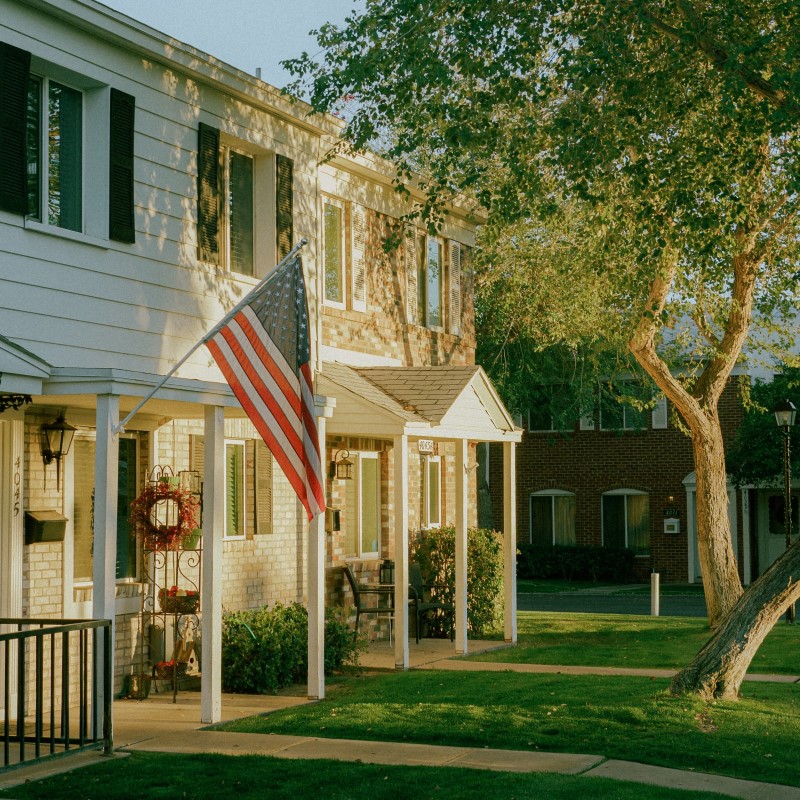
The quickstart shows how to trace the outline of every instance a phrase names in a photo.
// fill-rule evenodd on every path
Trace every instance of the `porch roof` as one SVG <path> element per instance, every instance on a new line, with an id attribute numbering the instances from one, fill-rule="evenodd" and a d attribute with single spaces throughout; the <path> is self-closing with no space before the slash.
<path id="1" fill-rule="evenodd" d="M 395 367 L 375 367 L 351 366 L 336 362 L 325 362 L 318 376 L 318 392 L 336 397 L 336 408 L 328 424 L 328 433 L 335 435 L 351 435 L 376 437 L 402 435 L 441 439 L 467 439 L 479 441 L 520 441 L 521 435 L 481 366 Z"/>
<path id="2" fill-rule="evenodd" d="M 51 370 L 51 365 L 28 350 L 4 336 L 0 335 L 0 392 L 4 393 L 36 395 L 42 391 L 42 382 L 49 377 Z"/>

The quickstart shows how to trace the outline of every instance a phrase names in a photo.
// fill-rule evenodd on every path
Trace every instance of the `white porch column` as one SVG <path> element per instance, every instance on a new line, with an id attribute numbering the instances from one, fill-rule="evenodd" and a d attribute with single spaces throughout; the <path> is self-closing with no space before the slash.
<path id="1" fill-rule="evenodd" d="M 504 559 L 504 581 L 505 593 L 504 616 L 504 638 L 506 642 L 517 642 L 517 601 L 516 568 L 516 485 L 515 442 L 506 440 L 503 445 L 504 519 L 504 537 L 503 541 Z"/>
<path id="2" fill-rule="evenodd" d="M 111 620 L 110 634 L 112 666 L 114 662 L 115 628 L 115 607 L 117 539 L 118 471 L 118 437 L 113 431 L 119 420 L 119 398 L 114 395 L 98 395 L 96 409 L 96 436 L 93 551 L 93 618 Z M 102 681 L 100 680 L 93 710 L 98 733 L 103 730 L 103 713 L 104 693 Z"/>
<path id="3" fill-rule="evenodd" d="M 222 546 L 224 519 L 225 466 L 224 455 L 224 417 L 223 408 L 218 406 L 206 406 L 204 420 L 204 476 L 203 499 L 203 560 L 201 598 L 202 608 L 201 722 L 208 724 L 218 722 L 221 718 L 221 640 L 222 618 Z"/>
<path id="4" fill-rule="evenodd" d="M 308 569 L 307 582 L 308 637 L 308 679 L 307 694 L 309 699 L 323 699 L 325 695 L 324 650 L 325 616 L 325 516 L 324 512 L 313 519 L 309 526 Z M 320 453 L 323 465 L 322 476 L 326 491 L 326 417 L 332 416 L 335 399 L 315 396 L 315 403 Z"/>
<path id="5" fill-rule="evenodd" d="M 394 554 L 395 568 L 395 668 L 406 670 L 409 666 L 409 652 L 408 635 L 409 631 L 408 608 L 408 552 L 409 548 L 408 527 L 408 436 L 403 435 L 393 437 L 394 472 L 394 500 L 395 550 Z"/>
<path id="6" fill-rule="evenodd" d="M 467 553 L 468 545 L 467 522 L 468 474 L 468 441 L 463 439 L 456 442 L 455 474 L 455 497 L 456 501 L 455 518 L 455 648 L 456 654 L 466 654 L 468 650 L 467 623 L 468 618 L 467 607 L 468 600 L 467 583 Z"/>

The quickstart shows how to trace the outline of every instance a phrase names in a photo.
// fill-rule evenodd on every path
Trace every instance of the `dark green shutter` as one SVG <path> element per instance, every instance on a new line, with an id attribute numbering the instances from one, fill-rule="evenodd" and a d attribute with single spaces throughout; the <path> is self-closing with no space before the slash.
<path id="1" fill-rule="evenodd" d="M 278 260 L 283 259 L 290 251 L 293 245 L 293 160 L 277 154 L 276 159 L 276 220 L 277 242 L 277 254 Z"/>
<path id="2" fill-rule="evenodd" d="M 215 264 L 219 264 L 220 168 L 219 150 L 220 130 L 200 122 L 199 127 L 198 165 L 198 259 L 203 262 Z"/>
<path id="3" fill-rule="evenodd" d="M 31 53 L 0 42 L 0 209 L 22 215 L 27 214 L 26 129 L 27 103 Z"/>
<path id="4" fill-rule="evenodd" d="M 134 133 L 135 97 L 112 88 L 110 99 L 110 166 L 109 189 L 109 237 L 114 240 L 129 243 L 135 243 L 134 205 Z"/>

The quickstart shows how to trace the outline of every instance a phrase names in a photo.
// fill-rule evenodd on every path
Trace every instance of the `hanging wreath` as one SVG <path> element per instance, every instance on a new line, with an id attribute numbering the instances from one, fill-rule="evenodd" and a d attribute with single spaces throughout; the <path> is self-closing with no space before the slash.
<path id="1" fill-rule="evenodd" d="M 142 538 L 144 548 L 150 550 L 176 550 L 197 530 L 199 504 L 195 495 L 168 480 L 160 480 L 147 484 L 142 492 L 131 504 L 130 520 Z"/>

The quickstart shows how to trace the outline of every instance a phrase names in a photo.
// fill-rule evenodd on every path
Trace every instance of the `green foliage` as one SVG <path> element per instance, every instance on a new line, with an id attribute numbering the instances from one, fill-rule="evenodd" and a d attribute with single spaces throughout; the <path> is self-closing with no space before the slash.
<path id="1" fill-rule="evenodd" d="M 494 531 L 483 529 L 469 529 L 467 551 L 468 635 L 475 637 L 493 631 L 499 626 L 502 611 L 503 591 L 503 559 L 502 536 Z M 411 560 L 418 561 L 425 583 L 438 584 L 444 587 L 437 595 L 437 599 L 452 603 L 455 597 L 455 530 L 452 526 L 421 531 L 411 547 Z M 441 618 L 430 623 L 432 635 L 446 636 L 449 630 Z"/>
<path id="2" fill-rule="evenodd" d="M 627 582 L 631 577 L 635 561 L 635 552 L 627 548 L 591 547 L 541 546 L 527 544 L 518 546 L 517 573 L 519 578 L 528 579 L 544 579 L 553 578 L 567 580 L 583 580 L 617 582 Z"/>
<path id="3" fill-rule="evenodd" d="M 286 686 L 307 680 L 308 617 L 306 609 L 299 603 L 286 606 L 277 603 L 273 608 L 264 607 L 252 610 L 226 613 L 223 617 L 222 650 L 222 683 L 224 691 L 236 693 L 271 694 Z M 325 624 L 325 668 L 327 675 L 347 663 L 357 663 L 359 646 L 348 627 L 340 618 L 330 613 Z"/>
<path id="4" fill-rule="evenodd" d="M 783 473 L 783 432 L 778 428 L 772 410 L 778 402 L 789 399 L 800 409 L 800 367 L 785 367 L 770 382 L 758 381 L 752 386 L 746 413 L 728 450 L 728 471 L 736 485 L 762 485 L 780 480 Z M 796 475 L 800 470 L 800 419 L 790 433 L 790 453 L 792 470 Z"/>

